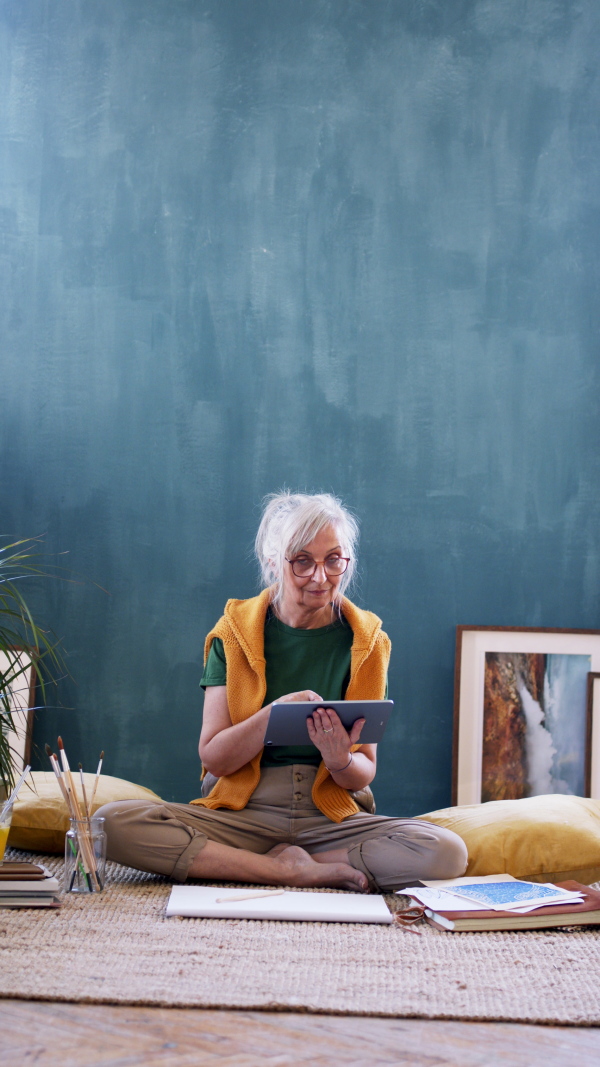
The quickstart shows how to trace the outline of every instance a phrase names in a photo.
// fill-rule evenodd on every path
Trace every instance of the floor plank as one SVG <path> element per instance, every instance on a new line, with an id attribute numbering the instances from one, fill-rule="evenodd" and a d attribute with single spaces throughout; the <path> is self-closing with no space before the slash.
<path id="1" fill-rule="evenodd" d="M 0 1066 L 34 1064 L 38 1067 L 170 1067 L 258 1067 L 286 1067 L 308 1063 L 324 1067 L 343 1062 L 346 1067 L 386 1065 L 424 1067 L 557 1067 L 576 1062 L 579 1067 L 596 1067 L 600 1059 L 600 1029 L 414 1019 L 387 1019 L 303 1014 L 134 1007 L 0 1000 Z"/>

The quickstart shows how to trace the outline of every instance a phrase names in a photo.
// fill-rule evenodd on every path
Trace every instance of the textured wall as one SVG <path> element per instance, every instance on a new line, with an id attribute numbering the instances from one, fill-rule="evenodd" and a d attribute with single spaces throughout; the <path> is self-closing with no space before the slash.
<path id="1" fill-rule="evenodd" d="M 600 234 L 598 163 L 600 10 L 596 0 L 110 0 L 4 0 L 0 6 L 0 243 L 2 531 L 15 537 L 47 532 L 46 547 L 90 582 L 31 590 L 43 620 L 63 636 L 74 681 L 63 683 L 59 699 L 74 710 L 46 711 L 37 719 L 38 744 L 63 732 L 72 756 L 93 770 L 100 747 L 107 750 L 106 769 L 183 800 L 197 794 L 202 639 L 228 596 L 250 596 L 256 588 L 249 552 L 262 494 L 282 486 L 333 489 L 357 509 L 363 524 L 362 573 L 356 599 L 381 615 L 395 645 L 389 686 L 398 711 L 382 754 L 377 792 L 381 811 L 411 814 L 449 801 L 454 626 L 458 623 L 598 627 L 599 530 L 598 289 Z"/>

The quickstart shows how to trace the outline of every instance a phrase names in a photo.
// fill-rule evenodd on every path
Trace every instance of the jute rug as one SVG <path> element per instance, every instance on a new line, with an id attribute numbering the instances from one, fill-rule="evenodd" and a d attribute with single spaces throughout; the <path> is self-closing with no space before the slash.
<path id="1" fill-rule="evenodd" d="M 297 1010 L 330 1013 L 600 1025 L 600 932 L 591 928 L 532 932 L 449 934 L 419 923 L 418 933 L 396 926 L 164 918 L 171 885 L 165 880 L 109 864 L 111 881 L 103 895 L 85 897 L 67 896 L 61 910 L 0 910 L 0 996 L 35 999 L 234 1009 Z M 56 857 L 38 857 L 58 874 L 62 866 Z M 15 852 L 11 858 L 26 858 Z"/>

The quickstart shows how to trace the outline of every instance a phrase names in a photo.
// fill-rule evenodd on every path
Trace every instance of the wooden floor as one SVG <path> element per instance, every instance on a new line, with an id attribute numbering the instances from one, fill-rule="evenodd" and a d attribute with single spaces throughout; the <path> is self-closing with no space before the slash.
<path id="1" fill-rule="evenodd" d="M 41 1067 L 193 1067 L 208 1065 L 219 1067 L 283 1067 L 300 1064 L 354 1067 L 379 1065 L 415 1065 L 421 1067 L 550 1067 L 596 1067 L 600 1060 L 600 1028 L 541 1027 L 506 1023 L 476 1023 L 411 1019 L 387 1019 L 283 1013 L 215 1011 L 50 1003 L 0 999 L 0 1064 L 15 1067 L 31 1064 Z"/>

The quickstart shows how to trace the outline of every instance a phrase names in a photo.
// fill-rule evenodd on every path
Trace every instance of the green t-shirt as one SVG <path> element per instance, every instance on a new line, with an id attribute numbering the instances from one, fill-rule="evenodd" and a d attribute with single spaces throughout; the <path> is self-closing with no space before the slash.
<path id="1" fill-rule="evenodd" d="M 269 612 L 265 624 L 266 695 L 265 705 L 285 694 L 310 688 L 320 694 L 324 701 L 344 699 L 350 676 L 351 649 L 353 637 L 352 629 L 343 618 L 327 626 L 315 629 L 298 629 L 286 625 Z M 314 745 L 300 746 L 273 746 L 263 751 L 261 766 L 277 766 L 301 763 L 318 766 L 322 756 Z M 200 684 L 204 686 L 226 685 L 226 663 L 222 640 L 214 638 Z"/>

